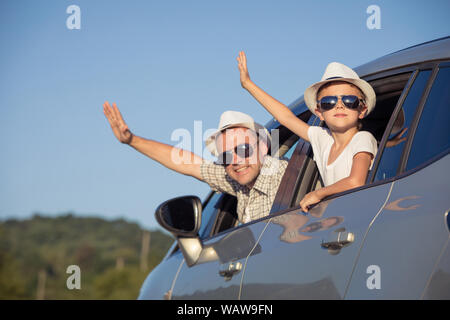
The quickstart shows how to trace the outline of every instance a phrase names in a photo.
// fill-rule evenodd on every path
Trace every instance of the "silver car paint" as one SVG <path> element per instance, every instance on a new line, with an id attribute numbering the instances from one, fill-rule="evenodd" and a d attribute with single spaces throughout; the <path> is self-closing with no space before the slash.
<path id="1" fill-rule="evenodd" d="M 299 209 L 293 210 L 286 214 L 273 218 L 260 242 L 263 254 L 253 256 L 249 258 L 242 293 L 242 299 L 342 299 L 354 264 L 368 226 L 386 202 L 392 184 L 388 183 L 348 194 L 322 203 L 306 214 Z M 354 242 L 338 251 L 327 250 L 322 247 L 322 242 L 326 242 L 336 231 L 343 231 L 343 228 L 354 235 Z"/>
<path id="2" fill-rule="evenodd" d="M 190 268 L 184 264 L 177 280 L 172 293 L 172 299 L 238 299 L 240 292 L 241 279 L 245 273 L 246 262 L 248 255 L 259 254 L 261 251 L 258 242 L 259 237 L 267 225 L 264 221 L 258 223 L 240 227 L 220 235 L 208 240 L 203 243 L 204 247 L 208 247 L 212 248 L 216 251 L 218 258 L 216 261 L 212 261 L 196 265 Z M 227 270 L 231 263 L 235 265 L 240 263 L 241 269 L 228 279 L 219 274 L 221 270 Z M 181 252 L 176 254 L 181 256 Z"/>
<path id="3" fill-rule="evenodd" d="M 449 239 L 449 230 L 444 216 L 449 207 L 449 200 L 448 183 L 450 179 L 450 173 L 448 169 L 450 164 L 450 154 L 438 161 L 412 174 L 394 182 L 394 186 L 388 203 L 379 217 L 375 221 L 366 238 L 346 298 L 351 299 L 421 299 L 426 286 L 435 265 Z M 371 265 L 379 265 L 381 273 L 381 289 L 368 290 L 366 283 L 368 276 L 367 267 Z M 449 267 L 435 270 L 434 274 L 439 273 L 438 277 L 450 279 Z M 436 292 L 430 292 L 431 288 L 428 292 L 428 297 L 437 296 Z M 448 257 L 444 256 L 441 262 L 448 261 Z"/>
<path id="4" fill-rule="evenodd" d="M 148 275 L 141 288 L 138 299 L 147 300 L 155 300 L 164 299 L 169 300 L 171 297 L 171 289 L 175 282 L 180 268 L 184 263 L 184 259 L 182 255 L 172 255 L 168 254 L 154 270 Z M 171 248 L 169 249 L 169 253 L 172 252 L 176 245 L 175 241 Z"/>

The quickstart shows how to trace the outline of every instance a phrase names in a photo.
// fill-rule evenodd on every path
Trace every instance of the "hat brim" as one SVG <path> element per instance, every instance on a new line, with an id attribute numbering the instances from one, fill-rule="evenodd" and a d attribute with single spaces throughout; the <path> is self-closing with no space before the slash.
<path id="1" fill-rule="evenodd" d="M 354 85 L 358 87 L 362 91 L 365 96 L 365 104 L 367 108 L 366 116 L 372 111 L 375 106 L 376 102 L 376 96 L 375 92 L 372 87 L 369 83 L 362 79 L 344 78 L 333 78 L 335 79 L 324 80 L 316 83 L 312 85 L 305 90 L 304 97 L 305 102 L 310 111 L 315 115 L 318 116 L 316 113 L 317 103 L 317 93 L 320 88 L 324 85 L 330 82 L 336 82 L 341 81 L 349 83 Z"/>
<path id="2" fill-rule="evenodd" d="M 224 131 L 228 129 L 238 127 L 250 129 L 254 132 L 260 137 L 266 141 L 268 141 L 269 145 L 271 144 L 271 136 L 268 130 L 263 126 L 257 123 L 237 123 L 231 124 L 218 129 L 206 139 L 205 144 L 209 151 L 215 156 L 219 155 L 217 148 L 216 141 L 217 137 Z"/>

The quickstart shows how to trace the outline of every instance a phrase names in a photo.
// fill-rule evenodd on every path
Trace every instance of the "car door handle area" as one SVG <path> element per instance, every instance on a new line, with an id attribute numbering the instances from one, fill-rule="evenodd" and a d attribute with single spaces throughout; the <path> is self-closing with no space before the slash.
<path id="1" fill-rule="evenodd" d="M 338 254 L 342 248 L 347 246 L 354 242 L 355 237 L 353 233 L 348 231 L 344 228 L 340 228 L 338 229 L 333 231 L 330 235 L 326 241 L 322 241 L 321 246 L 322 248 L 327 249 L 330 254 Z"/>
<path id="2" fill-rule="evenodd" d="M 219 275 L 223 277 L 224 277 L 225 281 L 230 281 L 233 276 L 241 271 L 242 267 L 242 263 L 240 262 L 230 262 L 226 268 L 219 270 Z"/>

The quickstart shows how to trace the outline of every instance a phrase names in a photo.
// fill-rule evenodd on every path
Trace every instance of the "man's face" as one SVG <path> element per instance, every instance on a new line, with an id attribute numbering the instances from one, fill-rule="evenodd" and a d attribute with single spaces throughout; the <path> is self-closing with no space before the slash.
<path id="1" fill-rule="evenodd" d="M 238 127 L 228 129 L 219 136 L 216 141 L 219 154 L 228 151 L 232 151 L 232 163 L 226 166 L 225 169 L 228 175 L 234 180 L 242 185 L 246 185 L 251 188 L 259 175 L 262 164 L 262 158 L 267 151 L 260 148 L 258 148 L 258 139 L 253 131 L 246 128 Z M 242 144 L 249 144 L 253 151 L 249 157 L 242 157 L 236 154 L 235 148 Z"/>

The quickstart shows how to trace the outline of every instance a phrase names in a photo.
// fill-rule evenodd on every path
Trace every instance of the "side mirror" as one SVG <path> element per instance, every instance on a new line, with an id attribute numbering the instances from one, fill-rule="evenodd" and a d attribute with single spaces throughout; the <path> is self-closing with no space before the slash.
<path id="1" fill-rule="evenodd" d="M 196 196 L 184 196 L 171 199 L 163 203 L 156 209 L 155 214 L 156 219 L 161 226 L 172 233 L 177 237 L 196 237 L 201 225 L 201 218 L 202 204 L 200 199 Z"/>

